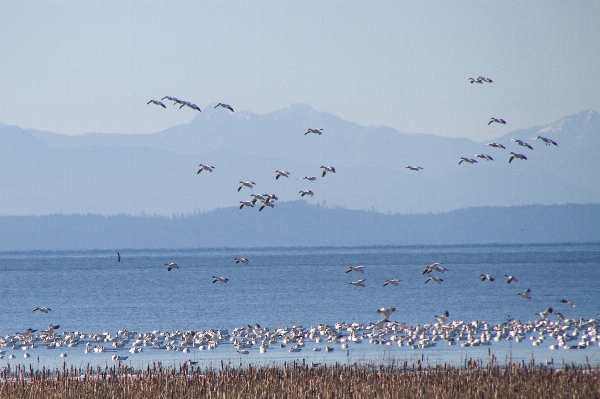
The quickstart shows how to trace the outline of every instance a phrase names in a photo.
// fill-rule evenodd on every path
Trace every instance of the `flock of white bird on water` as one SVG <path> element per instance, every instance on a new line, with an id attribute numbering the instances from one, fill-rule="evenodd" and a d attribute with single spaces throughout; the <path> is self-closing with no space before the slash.
<path id="1" fill-rule="evenodd" d="M 86 353 L 112 353 L 112 360 L 121 361 L 129 357 L 121 355 L 125 350 L 132 354 L 141 352 L 145 349 L 162 349 L 189 353 L 191 349 L 213 350 L 230 343 L 240 355 L 246 355 L 256 348 L 259 353 L 286 348 L 290 352 L 300 352 L 308 343 L 314 352 L 319 352 L 324 348 L 324 352 L 331 352 L 338 346 L 342 349 L 348 349 L 349 345 L 360 344 L 366 341 L 372 344 L 407 346 L 414 349 L 431 347 L 441 343 L 463 347 L 485 345 L 504 340 L 525 341 L 528 337 L 534 347 L 543 344 L 545 340 L 554 339 L 549 349 L 583 349 L 600 340 L 597 320 L 569 319 L 550 307 L 537 314 L 541 317 L 534 321 L 522 322 L 509 316 L 505 322 L 495 325 L 490 325 L 484 321 L 449 321 L 450 312 L 446 311 L 440 315 L 435 315 L 435 323 L 412 326 L 389 319 L 397 308 L 389 307 L 376 310 L 383 318 L 370 324 L 340 322 L 333 325 L 321 324 L 307 328 L 298 326 L 270 329 L 259 325 L 235 328 L 231 331 L 218 329 L 162 332 L 157 330 L 150 332 L 139 332 L 120 330 L 116 332 L 88 333 L 73 331 L 58 332 L 60 325 L 49 325 L 47 329 L 36 334 L 37 330 L 30 329 L 0 338 L 0 347 L 25 350 L 24 357 L 30 358 L 29 351 L 38 348 L 53 349 L 83 346 Z M 240 202 L 240 209 L 253 206 L 261 201 L 260 212 L 266 207 L 273 207 L 278 198 L 273 194 L 251 194 L 252 199 Z M 443 279 L 432 273 L 440 275 L 448 271 L 440 261 L 424 267 L 423 275 L 427 275 L 425 282 L 443 283 Z M 195 104 L 166 95 L 161 101 L 151 100 L 147 103 L 167 108 L 163 101 L 170 100 L 181 109 L 186 106 L 201 113 L 200 108 Z M 365 273 L 366 266 L 350 266 L 345 273 Z M 493 83 L 492 79 L 481 77 L 468 79 L 473 84 Z M 321 166 L 321 177 L 336 172 L 334 166 Z M 385 279 L 383 286 L 399 286 L 401 279 Z M 205 171 L 213 172 L 215 166 L 200 164 L 197 173 Z M 245 187 L 253 188 L 256 182 L 240 181 L 238 192 Z M 509 164 L 514 159 L 526 160 L 525 155 L 510 152 Z M 289 177 L 290 171 L 276 170 L 274 178 Z M 212 283 L 228 283 L 229 279 L 212 275 Z M 304 134 L 323 134 L 323 128 L 309 128 Z M 520 146 L 533 150 L 531 145 L 519 139 L 510 139 Z M 365 287 L 366 278 L 347 283 L 357 287 Z M 516 294 L 530 302 L 532 298 L 531 290 Z M 480 274 L 481 281 L 495 282 L 495 278 L 487 274 Z M 249 265 L 249 259 L 236 256 L 235 263 Z M 474 158 L 461 157 L 459 163 L 478 163 Z M 511 275 L 505 275 L 507 284 L 517 283 L 518 279 Z M 179 268 L 178 263 L 164 263 L 168 271 Z M 506 124 L 506 120 L 492 117 L 488 123 Z M 558 145 L 554 140 L 538 136 L 547 145 Z M 488 143 L 487 146 L 505 150 L 505 145 L 498 143 Z M 572 301 L 560 298 L 559 302 L 570 307 L 575 307 Z M 486 154 L 475 154 L 477 158 L 493 161 L 492 157 Z M 214 108 L 220 107 L 235 112 L 229 104 L 219 103 Z M 50 313 L 51 309 L 37 306 L 33 311 Z M 313 191 L 305 189 L 299 192 L 301 196 L 314 195 Z M 408 170 L 419 171 L 424 168 L 420 166 L 405 166 Z M 306 176 L 297 180 L 315 181 L 317 176 Z M 4 358 L 5 350 L 0 349 L 0 359 Z M 9 355 L 9 359 L 15 359 L 14 352 Z M 67 357 L 63 351 L 59 356 Z"/>

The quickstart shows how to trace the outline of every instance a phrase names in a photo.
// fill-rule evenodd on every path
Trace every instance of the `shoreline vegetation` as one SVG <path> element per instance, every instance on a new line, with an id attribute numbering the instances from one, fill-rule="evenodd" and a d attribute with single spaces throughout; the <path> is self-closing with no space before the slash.
<path id="1" fill-rule="evenodd" d="M 136 369 L 124 366 L 75 368 L 64 363 L 62 369 L 27 369 L 19 365 L 3 367 L 0 373 L 0 397 L 4 399 L 23 398 L 150 398 L 155 399 L 181 397 L 190 398 L 362 398 L 372 397 L 387 398 L 600 398 L 600 368 L 588 365 L 563 365 L 561 369 L 550 365 L 536 365 L 535 361 L 498 365 L 493 357 L 486 366 L 481 360 L 466 360 L 461 367 L 445 365 L 423 366 L 420 361 L 413 363 L 393 361 L 387 364 L 347 365 L 308 364 L 304 361 L 272 366 L 232 366 L 221 363 L 220 369 L 195 367 L 187 363 L 174 367 L 166 367 L 159 363 Z"/>

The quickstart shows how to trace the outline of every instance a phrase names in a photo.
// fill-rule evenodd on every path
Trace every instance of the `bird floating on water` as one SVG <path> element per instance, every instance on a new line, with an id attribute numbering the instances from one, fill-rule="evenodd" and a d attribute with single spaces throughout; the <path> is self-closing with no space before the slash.
<path id="1" fill-rule="evenodd" d="M 219 103 L 213 108 L 215 109 L 220 106 L 229 110 L 232 112 L 234 112 L 233 108 L 229 105 L 227 104 Z"/>

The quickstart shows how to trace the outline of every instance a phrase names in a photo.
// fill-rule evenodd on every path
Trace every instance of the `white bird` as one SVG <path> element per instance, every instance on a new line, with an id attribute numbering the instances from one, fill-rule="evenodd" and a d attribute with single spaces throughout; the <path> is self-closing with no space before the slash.
<path id="1" fill-rule="evenodd" d="M 227 104 L 219 103 L 213 108 L 215 109 L 220 106 L 229 110 L 232 112 L 234 112 L 233 108 L 229 105 Z"/>
<path id="2" fill-rule="evenodd" d="M 489 161 L 493 161 L 493 158 L 491 156 L 484 154 L 476 154 L 475 157 L 476 157 L 488 160 Z"/>
<path id="3" fill-rule="evenodd" d="M 514 276 L 510 275 L 503 275 L 507 278 L 507 282 L 508 284 L 514 281 L 516 283 L 518 282 L 518 278 L 517 280 Z"/>
<path id="4" fill-rule="evenodd" d="M 446 319 L 449 317 L 449 312 L 446 310 L 443 314 L 439 316 L 437 315 L 434 316 L 440 324 L 445 324 Z"/>
<path id="5" fill-rule="evenodd" d="M 273 201 L 267 200 L 268 201 L 263 201 L 261 202 L 261 206 L 259 207 L 259 211 L 262 211 L 266 206 L 273 208 L 275 205 Z"/>
<path id="6" fill-rule="evenodd" d="M 529 148 L 529 149 L 533 150 L 533 147 L 529 144 L 519 139 L 509 139 L 512 141 L 516 142 L 518 145 Z"/>
<path id="7" fill-rule="evenodd" d="M 398 286 L 400 280 L 396 279 L 388 279 L 387 281 L 386 279 L 383 285 L 383 286 L 390 285 Z"/>
<path id="8" fill-rule="evenodd" d="M 310 195 L 312 197 L 314 194 L 314 192 L 310 190 L 303 190 L 298 192 L 300 193 L 302 197 L 306 195 Z"/>
<path id="9" fill-rule="evenodd" d="M 550 306 L 549 308 L 541 312 L 536 313 L 540 315 L 542 319 L 546 319 L 548 316 L 548 315 L 553 313 L 553 310 Z"/>
<path id="10" fill-rule="evenodd" d="M 496 279 L 488 274 L 480 274 L 480 277 L 482 281 L 489 280 L 490 282 L 494 282 L 495 280 Z"/>
<path id="11" fill-rule="evenodd" d="M 461 157 L 459 163 L 458 162 L 459 166 L 462 162 L 466 162 L 471 164 L 476 163 L 478 163 L 477 160 L 470 158 L 465 157 Z"/>
<path id="12" fill-rule="evenodd" d="M 179 265 L 175 264 L 177 263 L 170 262 L 172 263 L 166 263 L 163 265 L 167 266 L 167 270 L 170 271 L 173 269 L 179 269 Z"/>
<path id="13" fill-rule="evenodd" d="M 60 357 L 64 358 L 68 356 L 67 355 L 66 353 L 62 353 L 61 352 Z"/>
<path id="14" fill-rule="evenodd" d="M 127 359 L 128 357 L 129 356 L 124 356 L 114 355 L 110 358 L 112 358 L 112 360 L 122 361 Z"/>
<path id="15" fill-rule="evenodd" d="M 234 259 L 236 264 L 238 263 L 242 263 L 246 265 L 249 263 L 248 259 L 243 257 L 239 258 L 235 257 Z"/>
<path id="16" fill-rule="evenodd" d="M 425 267 L 422 274 L 429 274 L 433 271 L 437 271 L 438 272 L 443 273 L 448 270 L 447 269 L 441 266 L 442 262 L 435 262 L 430 265 L 426 266 Z"/>
<path id="17" fill-rule="evenodd" d="M 532 299 L 531 295 L 531 291 L 528 287 L 523 293 L 519 293 L 516 295 L 523 297 L 521 298 L 527 299 L 531 301 Z"/>
<path id="18" fill-rule="evenodd" d="M 511 155 L 509 159 L 509 163 L 511 163 L 513 159 L 517 158 L 523 160 L 527 160 L 527 157 L 521 154 L 516 154 L 518 153 L 511 152 Z"/>
<path id="19" fill-rule="evenodd" d="M 150 103 L 155 104 L 161 106 L 166 109 L 166 106 L 162 102 L 154 100 L 151 100 L 146 103 L 148 104 L 152 104 Z"/>
<path id="20" fill-rule="evenodd" d="M 574 303 L 570 300 L 566 299 L 560 299 L 559 302 L 566 304 L 573 308 L 575 307 Z"/>
<path id="21" fill-rule="evenodd" d="M 162 100 L 163 100 L 167 99 L 174 102 L 174 104 L 183 104 L 184 102 L 174 97 L 168 96 L 166 96 L 161 99 Z"/>
<path id="22" fill-rule="evenodd" d="M 351 271 L 357 272 L 364 273 L 365 266 L 359 265 L 354 267 L 350 266 L 346 272 L 346 273 L 353 272 Z"/>
<path id="23" fill-rule="evenodd" d="M 239 208 L 241 209 L 245 206 L 254 207 L 254 201 L 240 201 L 240 204 Z"/>
<path id="24" fill-rule="evenodd" d="M 249 351 L 246 349 L 240 349 L 242 350 L 238 350 L 236 351 L 240 354 L 244 354 L 245 355 L 249 354 Z"/>
<path id="25" fill-rule="evenodd" d="M 323 169 L 322 173 L 322 177 L 324 177 L 328 171 L 329 172 L 336 173 L 335 168 L 332 166 L 321 166 L 319 167 Z"/>
<path id="26" fill-rule="evenodd" d="M 488 125 L 489 125 L 494 122 L 501 124 L 506 124 L 506 122 L 505 120 L 492 117 L 488 123 Z"/>
<path id="27" fill-rule="evenodd" d="M 403 167 L 409 169 L 413 171 L 418 171 L 424 168 L 420 167 L 421 166 L 412 166 L 408 165 L 408 166 Z"/>
<path id="28" fill-rule="evenodd" d="M 213 283 L 218 282 L 227 283 L 228 281 L 228 279 L 223 277 L 212 276 L 213 280 Z"/>
<path id="29" fill-rule="evenodd" d="M 554 141 L 548 138 L 543 137 L 538 135 L 537 137 L 532 140 L 540 139 L 547 145 L 551 145 L 558 146 L 558 144 Z"/>
<path id="30" fill-rule="evenodd" d="M 248 182 L 240 181 L 240 183 L 239 187 L 237 191 L 239 192 L 244 186 L 246 187 L 253 188 L 256 183 L 254 182 Z"/>
<path id="31" fill-rule="evenodd" d="M 280 177 L 282 176 L 288 178 L 290 173 L 291 172 L 276 170 L 276 180 Z"/>
<path id="32" fill-rule="evenodd" d="M 391 314 L 397 310 L 397 308 L 395 307 L 383 308 L 383 307 L 381 308 L 376 310 L 376 312 L 382 314 L 386 319 L 390 317 Z"/>
<path id="33" fill-rule="evenodd" d="M 315 133 L 321 136 L 323 128 L 310 128 L 303 134 L 305 135 L 311 133 Z"/>
<path id="34" fill-rule="evenodd" d="M 480 78 L 471 78 L 470 76 L 469 80 L 471 84 L 473 83 L 477 83 L 482 84 L 483 82 L 484 81 Z"/>
<path id="35" fill-rule="evenodd" d="M 303 179 L 307 180 L 312 181 L 316 180 L 318 178 L 315 176 L 307 176 L 303 177 L 297 180 L 303 180 Z"/>
<path id="36" fill-rule="evenodd" d="M 492 142 L 494 143 L 489 143 L 485 145 L 493 147 L 498 148 L 505 149 L 507 148 L 503 145 L 498 143 Z"/>
<path id="37" fill-rule="evenodd" d="M 443 280 L 434 276 L 430 276 L 426 279 L 425 283 L 430 282 L 428 281 L 433 281 L 439 283 L 437 284 L 441 284 L 443 281 Z"/>
<path id="38" fill-rule="evenodd" d="M 201 173 L 204 170 L 211 172 L 213 171 L 215 167 L 210 165 L 207 165 L 199 164 L 199 168 L 200 167 L 197 172 L 197 174 Z"/>
<path id="39" fill-rule="evenodd" d="M 361 279 L 353 282 L 349 282 L 348 284 L 359 287 L 365 287 L 364 281 L 367 279 Z"/>
<path id="40" fill-rule="evenodd" d="M 478 79 L 484 82 L 491 83 L 493 83 L 493 80 L 492 79 L 480 76 L 479 75 Z"/>
<path id="41" fill-rule="evenodd" d="M 32 310 L 35 311 L 39 311 L 45 313 L 47 313 L 51 311 L 51 309 L 46 307 L 36 307 L 36 308 Z"/>

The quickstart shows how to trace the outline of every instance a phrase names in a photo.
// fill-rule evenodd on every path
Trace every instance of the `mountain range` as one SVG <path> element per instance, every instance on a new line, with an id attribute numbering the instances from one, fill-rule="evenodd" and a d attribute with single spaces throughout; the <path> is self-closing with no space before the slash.
<path id="1" fill-rule="evenodd" d="M 439 213 L 474 207 L 600 203 L 600 114 L 591 110 L 568 116 L 546 125 L 515 131 L 493 140 L 506 146 L 506 150 L 486 146 L 485 142 L 423 134 L 408 134 L 383 126 L 361 126 L 303 105 L 295 105 L 266 115 L 209 108 L 197 114 L 191 123 L 155 133 L 132 135 L 93 133 L 71 136 L 0 124 L 0 216 L 65 214 L 132 215 L 174 215 L 208 211 L 235 206 L 252 193 L 275 193 L 282 202 L 299 200 L 299 190 L 311 189 L 316 195 L 305 199 L 309 204 L 399 214 Z M 489 154 L 495 161 L 479 159 L 477 164 L 458 164 L 460 157 L 472 157 L 479 153 Z M 528 160 L 508 162 L 510 150 L 526 155 Z M 215 166 L 214 172 L 197 173 L 199 162 Z M 320 166 L 334 165 L 337 171 L 322 178 Z M 551 138 L 559 146 L 548 146 L 534 138 L 540 135 Z M 255 181 L 255 188 L 238 190 L 239 181 Z M 290 177 L 275 180 L 275 169 L 290 171 Z M 519 146 L 510 138 L 518 138 L 531 144 L 534 150 Z M 323 128 L 323 135 L 303 134 L 312 127 Z M 156 112 L 197 112 L 166 108 L 156 107 Z M 422 166 L 418 172 L 405 169 L 407 165 Z M 316 181 L 297 180 L 312 175 L 319 177 Z M 495 129 L 484 120 L 481 129 Z M 259 213 L 278 212 L 276 207 Z"/>

